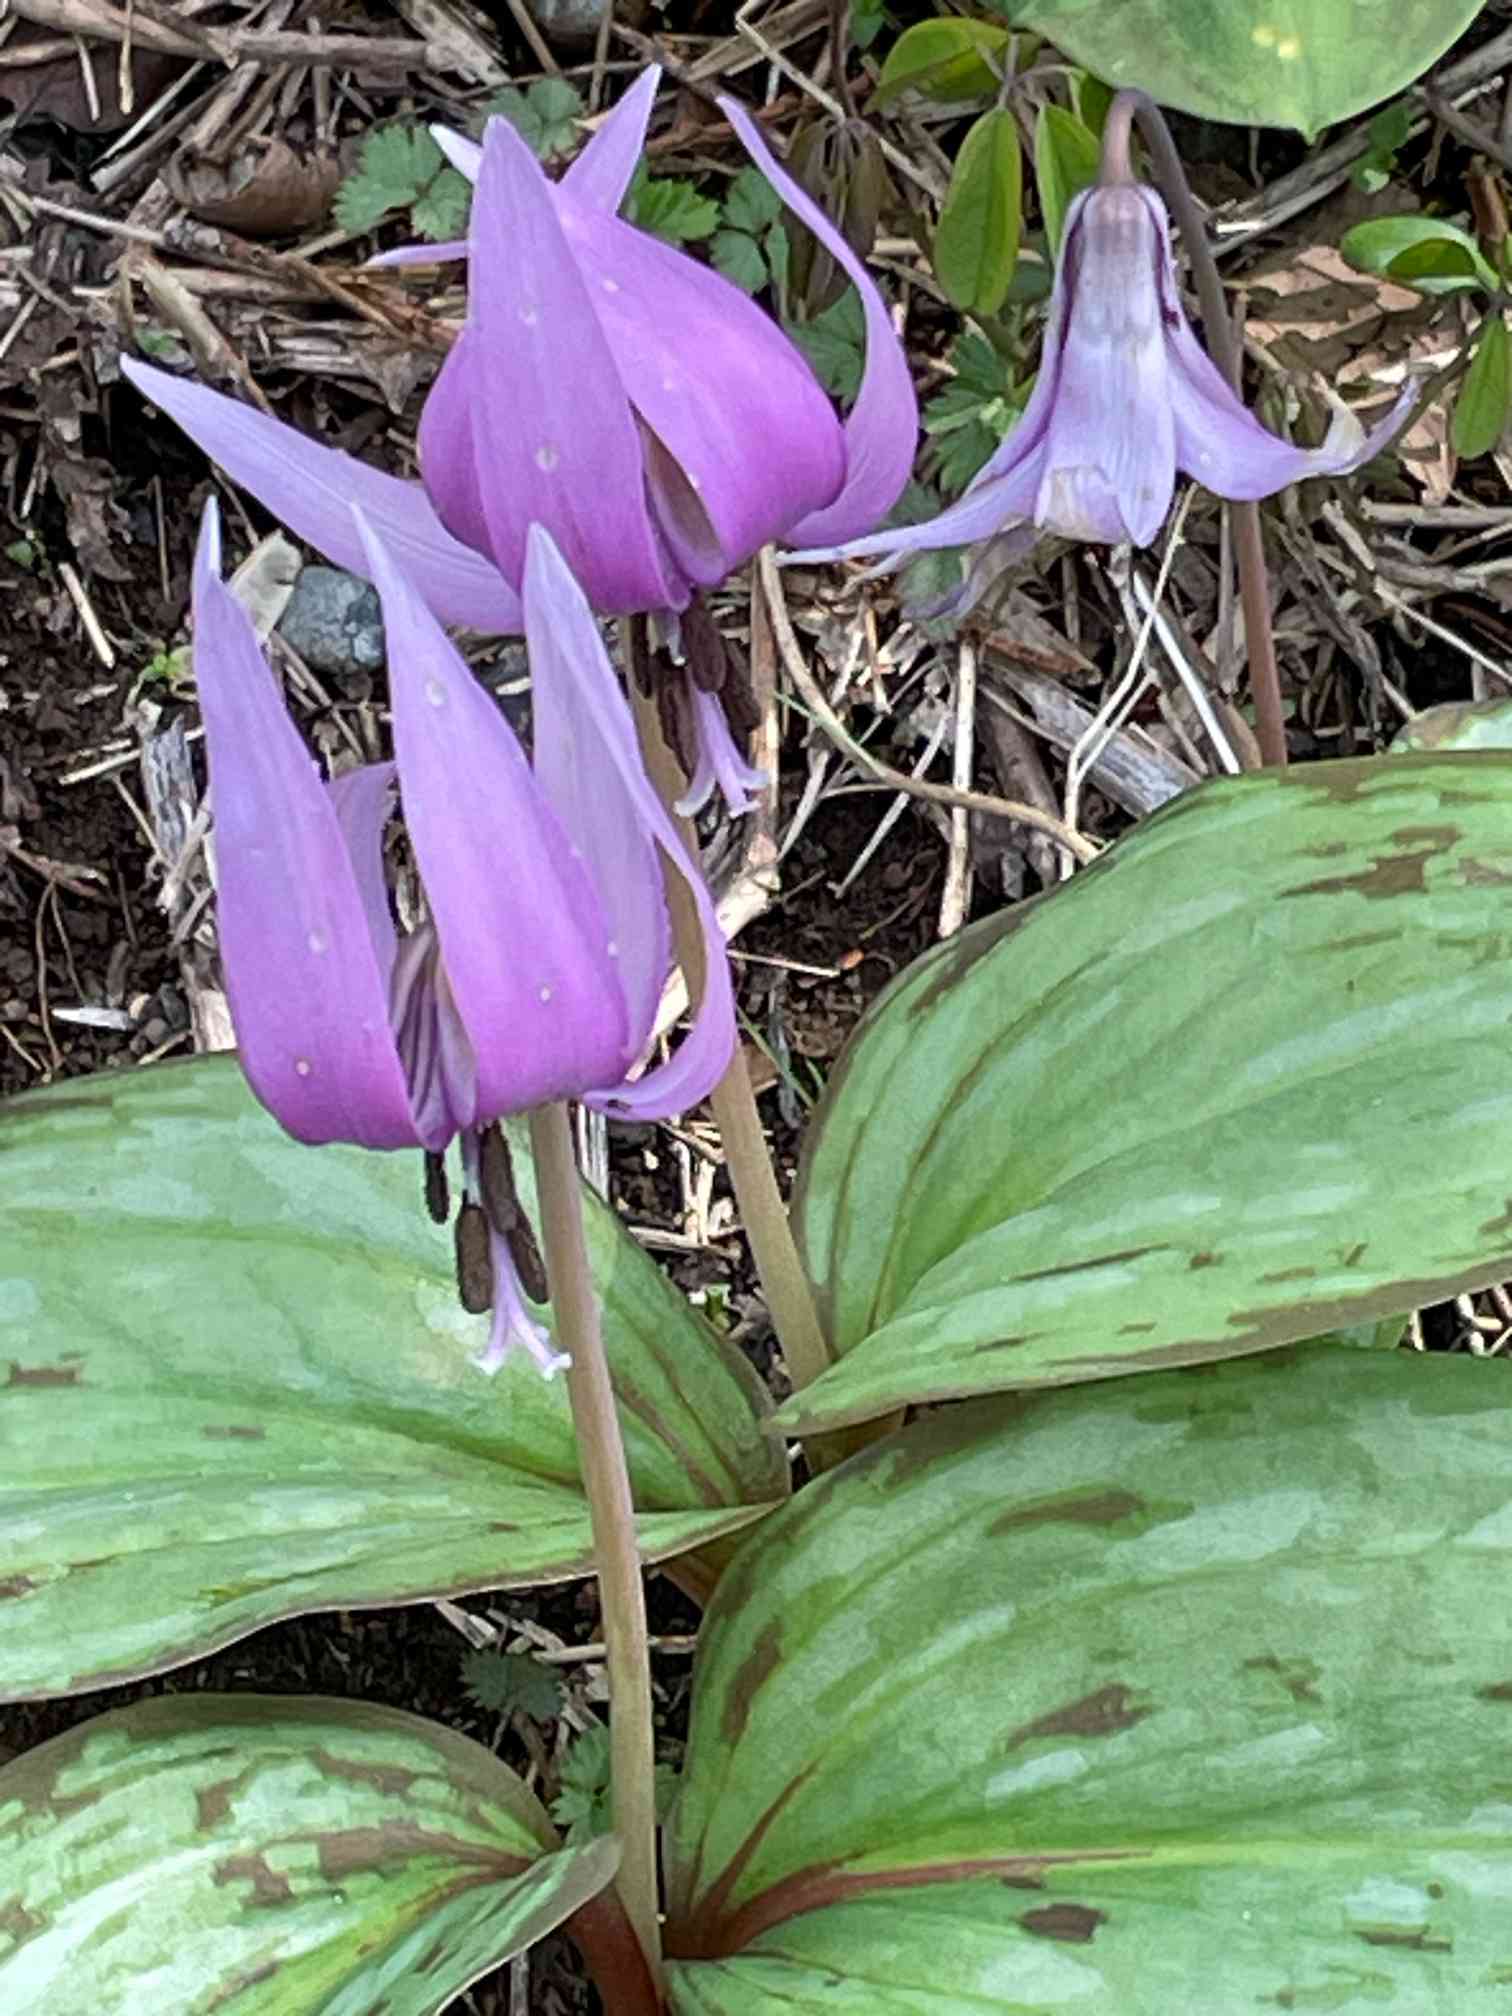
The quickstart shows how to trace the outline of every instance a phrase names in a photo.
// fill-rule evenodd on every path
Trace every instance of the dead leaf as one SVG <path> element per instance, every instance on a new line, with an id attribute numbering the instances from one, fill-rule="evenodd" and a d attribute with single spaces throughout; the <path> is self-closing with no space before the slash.
<path id="1" fill-rule="evenodd" d="M 241 143 L 226 161 L 184 147 L 164 170 L 164 181 L 173 198 L 200 221 L 253 237 L 273 237 L 310 229 L 324 218 L 342 173 L 338 162 L 330 155 L 300 154 L 278 137 L 252 137 Z"/>

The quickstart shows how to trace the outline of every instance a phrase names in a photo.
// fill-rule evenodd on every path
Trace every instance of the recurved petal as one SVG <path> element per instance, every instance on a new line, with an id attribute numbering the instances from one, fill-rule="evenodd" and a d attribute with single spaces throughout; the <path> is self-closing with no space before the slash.
<path id="1" fill-rule="evenodd" d="M 1409 418 L 1421 388 L 1409 381 L 1382 420 L 1368 432 L 1338 400 L 1325 442 L 1315 450 L 1294 446 L 1267 429 L 1229 387 L 1184 320 L 1166 333 L 1171 362 L 1169 377 L 1175 424 L 1175 452 L 1178 465 L 1211 491 L 1230 500 L 1250 501 L 1269 496 L 1293 483 L 1318 475 L 1350 473 L 1387 448 Z"/>
<path id="2" fill-rule="evenodd" d="M 207 743 L 214 806 L 220 942 L 242 1066 L 257 1096 L 291 1134 L 307 1142 L 347 1141 L 379 1149 L 415 1145 L 416 1132 L 389 1021 L 386 986 L 338 814 L 283 704 L 246 612 L 219 578 L 219 530 L 213 500 L 204 517 L 194 575 L 194 666 Z"/>
<path id="3" fill-rule="evenodd" d="M 1175 451 L 1160 280 L 1167 251 L 1164 224 L 1149 193 L 1131 184 L 1112 184 L 1090 190 L 1067 231 L 1063 258 L 1069 298 L 1064 315 L 1055 392 L 1046 419 L 1044 481 L 1035 512 L 1040 525 L 1071 538 L 1148 543 L 1155 538 L 1170 507 L 1175 477 Z"/>
<path id="4" fill-rule="evenodd" d="M 505 719 L 372 534 L 365 533 L 369 567 L 382 599 L 388 642 L 394 737 L 405 819 L 440 944 L 445 978 L 473 1051 L 478 1123 L 597 1085 L 615 1072 L 626 1041 L 624 1005 L 606 946 L 609 933 L 597 892 L 535 780 Z"/>
<path id="5" fill-rule="evenodd" d="M 888 309 L 864 265 L 843 236 L 795 180 L 776 161 L 743 106 L 727 96 L 717 102 L 750 155 L 786 205 L 822 243 L 858 289 L 863 309 L 867 343 L 862 385 L 844 427 L 846 453 L 845 478 L 837 495 L 790 526 L 787 536 L 794 542 L 813 547 L 843 543 L 875 526 L 899 498 L 911 472 L 919 428 L 918 409 L 905 352 L 893 328 Z"/>
<path id="6" fill-rule="evenodd" d="M 955 504 L 920 524 L 890 528 L 831 547 L 807 549 L 783 556 L 785 563 L 815 562 L 879 555 L 900 559 L 913 552 L 969 544 L 994 536 L 1008 526 L 1034 517 L 1045 460 L 1044 443 L 1024 442 L 1022 456 L 1011 461 L 988 481 L 975 483 Z"/>
<path id="7" fill-rule="evenodd" d="M 544 788 L 571 792 L 562 815 L 578 823 L 576 836 L 624 938 L 620 954 L 627 999 L 636 1005 L 619 1071 L 602 1077 L 585 1102 L 612 1115 L 654 1118 L 684 1109 L 708 1094 L 729 1063 L 735 1043 L 734 1005 L 724 941 L 707 887 L 688 857 L 675 827 L 644 773 L 632 720 L 587 602 L 550 537 L 541 527 L 531 527 L 524 593 L 528 637 L 536 673 L 535 700 L 537 747 Z M 704 937 L 705 989 L 689 1030 L 668 1062 L 632 1084 L 620 1082 L 629 1062 L 647 1042 L 667 960 L 667 930 L 657 848 L 690 888 Z M 633 874 L 614 869 L 631 833 L 637 837 Z M 575 735 L 582 735 L 576 759 L 583 767 L 577 781 L 566 779 Z M 589 786 L 594 778 L 603 780 L 597 817 Z"/>
<path id="8" fill-rule="evenodd" d="M 121 358 L 122 373 L 189 434 L 205 452 L 270 511 L 339 566 L 363 574 L 366 562 L 350 516 L 353 503 L 361 508 L 408 571 L 441 620 L 491 633 L 519 631 L 521 619 L 517 594 L 486 559 L 458 542 L 443 526 L 420 484 L 396 478 L 316 441 L 238 401 L 130 358 Z"/>
<path id="9" fill-rule="evenodd" d="M 626 395 L 686 477 L 719 543 L 710 564 L 691 568 L 692 579 L 709 586 L 809 511 L 836 495 L 847 473 L 845 438 L 833 408 L 805 359 L 774 320 L 724 277 L 610 214 L 574 203 L 564 189 L 558 191 L 557 209 L 585 278 Z"/>
<path id="10" fill-rule="evenodd" d="M 717 791 L 723 796 L 729 816 L 741 817 L 753 809 L 752 794 L 766 790 L 770 779 L 745 759 L 733 736 L 718 696 L 702 690 L 690 679 L 688 688 L 693 714 L 697 752 L 695 772 L 682 799 L 676 805 L 677 812 L 685 817 L 697 814 Z"/>
<path id="11" fill-rule="evenodd" d="M 558 187 L 576 203 L 612 215 L 617 212 L 628 188 L 643 149 L 648 122 L 662 73 L 660 65 L 650 65 L 621 99 L 568 168 Z"/>
<path id="12" fill-rule="evenodd" d="M 680 606 L 687 594 L 663 569 L 648 513 L 640 434 L 585 278 L 565 237 L 551 188 L 524 140 L 501 118 L 490 121 L 471 215 L 468 320 L 427 401 L 419 428 L 422 474 L 443 521 L 465 543 L 487 552 L 511 584 L 523 577 L 526 527 L 535 520 L 548 525 L 596 607 L 609 613 Z"/>

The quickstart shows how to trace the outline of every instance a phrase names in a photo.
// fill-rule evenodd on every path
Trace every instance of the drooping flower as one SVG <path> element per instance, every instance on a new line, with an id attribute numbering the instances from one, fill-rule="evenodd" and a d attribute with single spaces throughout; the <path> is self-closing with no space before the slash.
<path id="1" fill-rule="evenodd" d="M 641 767 L 632 721 L 586 601 L 547 532 L 531 528 L 522 575 L 524 631 L 536 666 L 534 763 L 360 512 L 355 531 L 384 604 L 396 757 L 323 784 L 284 705 L 248 617 L 221 579 L 215 505 L 207 511 L 195 567 L 195 664 L 215 798 L 221 951 L 243 1067 L 257 1097 L 297 1139 L 439 1152 L 460 1135 L 470 1201 L 476 1203 L 482 1140 L 497 1118 L 570 1095 L 609 1113 L 655 1118 L 697 1103 L 722 1074 L 734 1047 L 733 1002 L 722 939 L 711 899 Z M 647 1045 L 671 956 L 659 851 L 688 884 L 704 931 L 705 992 L 686 1038 L 667 1062 L 629 1080 Z M 501 1363 L 511 1339 L 523 1341 L 549 1369 L 550 1355 L 525 1313 L 505 1226 L 494 1226 L 495 1330 L 486 1364 Z M 396 929 L 386 881 L 384 839 L 397 786 L 425 900 L 425 918 L 402 937 Z"/>
<path id="2" fill-rule="evenodd" d="M 508 608 L 487 596 L 487 575 L 459 560 L 458 544 L 490 559 L 517 592 L 528 524 L 545 525 L 600 613 L 678 609 L 772 538 L 846 539 L 874 524 L 900 495 L 911 466 L 918 416 L 906 359 L 874 283 L 844 238 L 771 155 L 749 117 L 730 99 L 720 104 L 763 174 L 858 286 L 867 332 L 865 371 L 855 406 L 842 425 L 799 349 L 761 309 L 723 277 L 617 217 L 640 154 L 660 71 L 648 69 L 556 184 L 505 120 L 492 122 L 483 148 L 449 139 L 454 157 L 480 177 L 467 244 L 424 248 L 424 258 L 470 255 L 468 321 L 425 406 L 420 434 L 424 493 L 291 433 L 282 423 L 132 359 L 125 373 L 276 515 L 343 565 L 356 554 L 346 504 L 356 498 L 443 620 L 472 623 Z"/>
<path id="3" fill-rule="evenodd" d="M 968 604 L 1008 559 L 1026 551 L 1041 530 L 1092 542 L 1150 544 L 1170 509 L 1178 469 L 1230 500 L 1258 500 L 1308 476 L 1349 473 L 1379 453 L 1403 423 L 1416 394 L 1410 387 L 1368 435 L 1350 412 L 1338 405 L 1326 439 L 1317 450 L 1296 447 L 1266 429 L 1231 389 L 1196 338 L 1182 307 L 1165 206 L 1153 188 L 1116 178 L 1078 195 L 1068 210 L 1038 376 L 1022 416 L 958 502 L 926 522 L 845 541 L 816 543 L 792 557 L 805 562 L 879 554 L 898 564 L 916 551 L 989 541 L 953 606 Z"/>
<path id="4" fill-rule="evenodd" d="M 484 146 L 448 139 L 455 157 L 480 178 L 468 243 L 422 249 L 423 258 L 470 255 L 468 320 L 423 409 L 420 433 L 423 486 L 388 476 L 232 399 L 128 358 L 122 371 L 238 482 L 337 565 L 367 571 L 348 507 L 355 501 L 441 620 L 488 631 L 517 631 L 527 526 L 546 526 L 599 613 L 677 612 L 771 539 L 844 540 L 871 527 L 889 510 L 909 477 L 918 417 L 907 361 L 875 284 L 843 237 L 770 154 L 749 117 L 730 100 L 721 105 L 762 172 L 859 288 L 868 342 L 861 390 L 843 426 L 800 351 L 765 313 L 722 276 L 619 219 L 617 212 L 640 155 L 660 72 L 650 68 L 622 100 L 559 183 L 552 183 L 508 122 L 494 121 Z M 718 708 L 698 708 L 699 769 L 724 780 L 749 773 Z"/>

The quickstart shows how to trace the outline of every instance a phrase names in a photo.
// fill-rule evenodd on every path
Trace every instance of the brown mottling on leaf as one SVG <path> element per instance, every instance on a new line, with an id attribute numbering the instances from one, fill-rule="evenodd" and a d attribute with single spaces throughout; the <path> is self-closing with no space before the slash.
<path id="1" fill-rule="evenodd" d="M 1029 1343 L 1037 1333 L 1027 1333 L 999 1337 L 979 1343 L 972 1348 L 971 1355 L 975 1356 L 1005 1350 L 1019 1348 Z"/>
<path id="2" fill-rule="evenodd" d="M 1298 850 L 1298 858 L 1307 859 L 1328 859 L 1335 858 L 1349 851 L 1349 843 L 1342 840 L 1320 842 Z"/>
<path id="3" fill-rule="evenodd" d="M 909 1007 L 910 1018 L 918 1018 L 927 1014 L 942 997 L 948 997 L 978 962 L 990 954 L 1004 938 L 1020 929 L 1042 899 L 1032 898 L 982 920 L 955 935 L 947 949 L 936 952 L 934 977 Z"/>
<path id="4" fill-rule="evenodd" d="M 39 1586 L 33 1579 L 24 1574 L 18 1574 L 8 1577 L 0 1577 L 0 1600 L 18 1599 L 30 1593 Z"/>
<path id="5" fill-rule="evenodd" d="M 49 1922 L 46 1918 L 27 1909 L 18 1894 L 0 1904 L 0 1936 L 10 1937 L 18 1946 L 46 1928 Z"/>
<path id="6" fill-rule="evenodd" d="M 274 1977 L 279 1970 L 280 1962 L 270 1959 L 253 1968 L 239 1972 L 226 1981 L 212 1996 L 206 2005 L 207 2016 L 213 2016 L 214 2011 L 235 2002 L 246 1989 L 255 1987 Z"/>
<path id="7" fill-rule="evenodd" d="M 358 1826 L 322 1832 L 315 1838 L 321 1877 L 338 1886 L 355 1876 L 409 1862 L 419 1856 L 448 1860 L 462 1869 L 474 1869 L 496 1877 L 520 1874 L 529 1864 L 524 1858 L 490 1850 L 476 1842 L 422 1827 L 410 1821 L 395 1821 L 387 1824 Z"/>
<path id="8" fill-rule="evenodd" d="M 1219 1264 L 1222 1256 L 1210 1251 L 1202 1251 L 1192 1255 L 1188 1262 L 1188 1271 L 1194 1271 L 1214 1265 Z"/>
<path id="9" fill-rule="evenodd" d="M 1268 1673 L 1276 1678 L 1297 1703 L 1317 1703 L 1320 1699 L 1315 1683 L 1320 1676 L 1320 1670 L 1311 1659 L 1301 1658 L 1284 1661 L 1274 1654 L 1254 1657 L 1244 1661 L 1242 1670 Z"/>
<path id="10" fill-rule="evenodd" d="M 1104 1687 L 1048 1713 L 1012 1732 L 1004 1747 L 1010 1751 L 1031 1740 L 1069 1736 L 1104 1737 L 1119 1733 L 1136 1725 L 1152 1712 L 1151 1706 L 1136 1706 L 1132 1691 L 1120 1682 Z"/>
<path id="11" fill-rule="evenodd" d="M 1138 1321 L 1121 1325 L 1118 1334 L 1123 1335 L 1147 1334 L 1155 1331 L 1158 1326 L 1155 1322 L 1145 1321 Z"/>
<path id="12" fill-rule="evenodd" d="M 1050 1279 L 1091 1271 L 1104 1267 L 1124 1264 L 1168 1249 L 1162 1245 L 1147 1245 L 1128 1249 L 1123 1249 L 1010 1277 L 1012 1283 L 1017 1284 Z"/>
<path id="13" fill-rule="evenodd" d="M 1391 899 L 1408 894 L 1427 893 L 1426 871 L 1429 864 L 1440 857 L 1442 849 L 1430 846 L 1414 852 L 1374 857 L 1371 867 L 1351 874 L 1325 877 L 1280 891 L 1281 897 L 1354 893 L 1368 900 Z"/>
<path id="14" fill-rule="evenodd" d="M 1426 846 L 1443 851 L 1460 844 L 1465 837 L 1460 827 L 1444 824 L 1423 824 L 1406 826 L 1393 830 L 1388 837 L 1392 843 L 1401 847 Z"/>
<path id="15" fill-rule="evenodd" d="M 1467 886 L 1504 886 L 1512 884 L 1512 868 L 1499 866 L 1479 859 L 1467 857 L 1460 864 L 1461 876 Z"/>
<path id="16" fill-rule="evenodd" d="M 1365 1929 L 1356 1928 L 1356 1935 L 1365 1943 L 1379 1947 L 1403 1948 L 1424 1952 L 1446 1953 L 1453 1951 L 1453 1941 L 1446 1936 L 1431 1934 L 1426 1927 L 1414 1929 L 1392 1926 L 1378 1926 Z"/>
<path id="17" fill-rule="evenodd" d="M 1435 1880 L 1425 1884 L 1425 1891 L 1429 1898 L 1435 1901 L 1442 1900 L 1446 1893 L 1445 1884 Z"/>
<path id="18" fill-rule="evenodd" d="M 1504 1201 L 1504 1212 L 1480 1225 L 1477 1229 L 1478 1236 L 1484 1238 L 1503 1238 L 1512 1233 L 1512 1197 L 1506 1197 Z"/>
<path id="19" fill-rule="evenodd" d="M 721 1715 L 721 1737 L 726 1746 L 733 1747 L 744 1730 L 757 1692 L 780 1662 L 782 1648 L 780 1625 L 774 1620 L 763 1626 L 752 1647 L 731 1679 Z"/>
<path id="20" fill-rule="evenodd" d="M 237 1424 L 207 1424 L 200 1429 L 203 1438 L 213 1440 L 235 1440 L 256 1441 L 265 1439 L 266 1431 L 262 1426 Z"/>
<path id="21" fill-rule="evenodd" d="M 1316 1278 L 1317 1268 L 1307 1265 L 1299 1266 L 1267 1273 L 1259 1277 L 1263 1284 L 1284 1283 L 1291 1281 Z"/>
<path id="22" fill-rule="evenodd" d="M 263 1854 L 248 1851 L 222 1859 L 214 1866 L 213 1879 L 217 1884 L 226 1885 L 237 1882 L 248 1882 L 251 1886 L 251 1896 L 247 1901 L 254 1907 L 272 1907 L 293 1901 L 293 1890 L 287 1876 L 271 1867 Z"/>
<path id="23" fill-rule="evenodd" d="M 517 1523 L 504 1521 L 490 1521 L 485 1530 L 490 1532 L 517 1533 L 521 1530 Z"/>
<path id="24" fill-rule="evenodd" d="M 1107 1920 L 1107 1914 L 1091 1907 L 1068 1901 L 1057 1902 L 1022 1914 L 1018 1922 L 1028 1931 L 1036 1936 L 1069 1943 L 1084 1944 L 1092 1940 L 1099 1926 Z"/>
<path id="25" fill-rule="evenodd" d="M 438 1937 L 426 1950 L 414 1964 L 414 1971 L 419 1974 L 430 1972 L 451 1955 L 452 1948 L 448 1941 Z"/>
<path id="26" fill-rule="evenodd" d="M 1045 1880 L 1042 1870 L 1037 1868 L 1014 1869 L 998 1878 L 1003 1886 L 1019 1890 L 1040 1891 L 1045 1888 Z"/>
<path id="27" fill-rule="evenodd" d="M 355 1761 L 321 1748 L 313 1751 L 312 1762 L 329 1777 L 336 1780 L 371 1787 L 385 1797 L 401 1799 L 407 1796 L 421 1774 L 412 1768 Z"/>
<path id="28" fill-rule="evenodd" d="M 75 1364 L 46 1365 L 27 1367 L 12 1359 L 6 1383 L 6 1388 L 51 1388 L 75 1386 L 82 1382 L 82 1366 Z"/>
<path id="29" fill-rule="evenodd" d="M 233 1777 L 199 1788 L 196 1792 L 196 1826 L 203 1831 L 210 1831 L 224 1819 L 229 1811 L 238 1780 Z"/>
<path id="30" fill-rule="evenodd" d="M 1109 1489 L 1097 1493 L 1062 1495 L 1036 1500 L 1010 1509 L 998 1515 L 987 1528 L 988 1536 L 995 1537 L 1031 1526 L 1058 1523 L 1103 1526 L 1112 1526 L 1144 1510 L 1144 1501 L 1136 1495 L 1120 1489 Z"/>
<path id="31" fill-rule="evenodd" d="M 1352 1245 L 1342 1257 L 1341 1264 L 1346 1267 L 1353 1267 L 1359 1264 L 1367 1249 L 1367 1242 L 1361 1241 Z"/>
<path id="32" fill-rule="evenodd" d="M 1495 1703 L 1512 1702 L 1512 1680 L 1487 1685 L 1474 1690 L 1477 1699 Z"/>

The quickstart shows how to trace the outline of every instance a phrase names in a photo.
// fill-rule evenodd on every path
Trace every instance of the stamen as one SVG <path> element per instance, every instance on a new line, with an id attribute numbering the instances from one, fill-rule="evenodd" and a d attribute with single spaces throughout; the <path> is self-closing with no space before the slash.
<path id="1" fill-rule="evenodd" d="M 470 1314 L 485 1313 L 495 1306 L 495 1240 L 481 1207 L 469 1200 L 463 1203 L 457 1217 L 454 1236 L 457 1284 L 462 1307 Z"/>
<path id="2" fill-rule="evenodd" d="M 478 1134 L 478 1177 L 481 1202 L 490 1222 L 506 1243 L 525 1295 L 536 1304 L 550 1299 L 546 1272 L 534 1230 L 520 1200 L 515 1178 L 512 1154 L 502 1128 L 496 1124 Z"/>
<path id="3" fill-rule="evenodd" d="M 440 1152 L 426 1151 L 424 1155 L 424 1193 L 427 1212 L 433 1223 L 444 1226 L 450 1215 L 450 1195 L 444 1157 Z"/>

